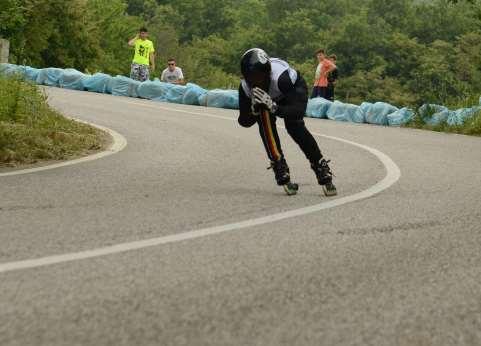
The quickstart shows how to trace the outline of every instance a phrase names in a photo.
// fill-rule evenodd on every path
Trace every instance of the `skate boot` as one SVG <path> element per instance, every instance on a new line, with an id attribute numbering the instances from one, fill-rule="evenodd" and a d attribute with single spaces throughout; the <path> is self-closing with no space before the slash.
<path id="1" fill-rule="evenodd" d="M 298 184 L 292 183 L 290 180 L 290 174 L 288 165 L 284 158 L 277 161 L 271 161 L 271 165 L 267 169 L 273 169 L 275 176 L 276 181 L 278 185 L 283 187 L 287 195 L 295 195 L 298 190 Z"/>
<path id="2" fill-rule="evenodd" d="M 328 164 L 330 160 L 326 161 L 325 159 L 321 159 L 318 163 L 311 163 L 311 167 L 315 173 L 318 181 L 319 185 L 321 185 L 326 196 L 333 196 L 337 195 L 337 190 L 335 186 L 332 182 L 332 177 L 333 175 L 330 168 Z"/>

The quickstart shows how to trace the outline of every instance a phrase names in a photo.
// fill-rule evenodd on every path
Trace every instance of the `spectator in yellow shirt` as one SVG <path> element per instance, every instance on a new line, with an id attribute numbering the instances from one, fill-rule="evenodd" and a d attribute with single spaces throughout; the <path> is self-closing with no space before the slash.
<path id="1" fill-rule="evenodd" d="M 136 80 L 143 82 L 144 81 L 149 80 L 150 74 L 149 65 L 153 72 L 155 69 L 155 55 L 154 57 L 155 50 L 152 41 L 148 40 L 148 30 L 144 27 L 139 30 L 139 34 L 138 34 L 128 42 L 129 46 L 135 47 L 135 51 L 134 56 L 131 67 L 130 78 Z"/>

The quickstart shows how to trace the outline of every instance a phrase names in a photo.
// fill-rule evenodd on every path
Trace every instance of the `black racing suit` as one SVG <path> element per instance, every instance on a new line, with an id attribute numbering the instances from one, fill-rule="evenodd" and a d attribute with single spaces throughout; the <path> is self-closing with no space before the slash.
<path id="1" fill-rule="evenodd" d="M 277 111 L 266 118 L 252 114 L 251 105 L 251 98 L 249 98 L 241 85 L 239 88 L 239 102 L 240 114 L 238 120 L 239 124 L 244 127 L 251 127 L 257 122 L 259 127 L 259 131 L 268 156 L 271 161 L 275 161 L 284 158 L 276 127 L 276 116 L 284 118 L 285 127 L 288 133 L 299 146 L 308 160 L 312 163 L 318 163 L 322 157 L 320 150 L 315 140 L 306 127 L 303 119 L 305 114 L 308 98 L 307 84 L 297 71 L 297 80 L 293 83 L 287 70 L 279 76 L 278 81 L 272 81 L 278 83 L 278 88 L 283 95 L 279 98 L 274 100 L 278 106 Z M 280 155 L 276 155 L 276 149 L 279 154 Z M 277 149 L 272 147 L 277 145 Z"/>

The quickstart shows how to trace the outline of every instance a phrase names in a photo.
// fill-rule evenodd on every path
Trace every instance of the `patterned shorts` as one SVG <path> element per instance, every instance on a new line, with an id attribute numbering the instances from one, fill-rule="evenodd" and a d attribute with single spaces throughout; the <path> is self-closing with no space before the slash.
<path id="1" fill-rule="evenodd" d="M 131 79 L 143 82 L 144 81 L 149 80 L 150 75 L 149 74 L 149 66 L 145 65 L 135 64 L 137 63 L 132 63 L 131 68 L 130 77 Z"/>

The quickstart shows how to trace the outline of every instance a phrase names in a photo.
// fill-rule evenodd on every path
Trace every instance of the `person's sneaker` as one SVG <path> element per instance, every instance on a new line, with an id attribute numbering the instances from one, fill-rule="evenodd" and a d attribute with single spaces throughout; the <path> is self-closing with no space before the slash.
<path id="1" fill-rule="evenodd" d="M 321 159 L 320 161 L 315 163 L 311 163 L 311 167 L 315 173 L 318 181 L 319 185 L 321 185 L 326 196 L 333 196 L 337 195 L 337 190 L 335 186 L 332 182 L 332 178 L 333 174 L 328 164 L 329 164 L 330 160 Z"/>

